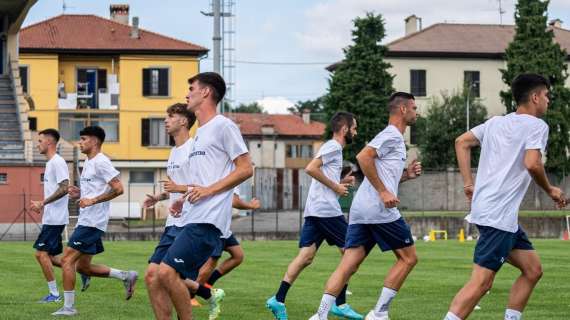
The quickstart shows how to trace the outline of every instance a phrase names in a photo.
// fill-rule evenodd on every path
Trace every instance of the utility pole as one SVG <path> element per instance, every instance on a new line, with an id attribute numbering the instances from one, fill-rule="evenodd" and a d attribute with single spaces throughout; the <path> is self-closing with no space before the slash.
<path id="1" fill-rule="evenodd" d="M 202 11 L 200 12 L 204 15 L 213 17 L 213 71 L 221 75 L 222 75 L 221 60 L 221 43 L 222 39 L 221 34 L 221 16 L 222 18 L 221 9 L 221 0 L 212 0 L 211 4 L 212 8 L 212 12 L 207 13 Z M 220 114 L 224 112 L 224 103 L 223 98 L 218 105 L 217 110 Z"/>

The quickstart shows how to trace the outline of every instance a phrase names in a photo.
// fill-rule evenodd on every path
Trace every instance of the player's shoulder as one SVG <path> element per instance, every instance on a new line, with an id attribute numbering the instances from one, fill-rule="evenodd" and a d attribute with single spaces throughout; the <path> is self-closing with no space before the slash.
<path id="1" fill-rule="evenodd" d="M 320 150 L 329 152 L 338 151 L 342 151 L 342 147 L 336 140 L 332 139 L 331 139 L 327 141 L 320 147 Z"/>
<path id="2" fill-rule="evenodd" d="M 402 142 L 404 141 L 403 136 L 399 130 L 394 126 L 392 125 L 388 125 L 388 126 L 378 133 L 373 140 L 374 141 L 378 142 L 383 141 Z"/>

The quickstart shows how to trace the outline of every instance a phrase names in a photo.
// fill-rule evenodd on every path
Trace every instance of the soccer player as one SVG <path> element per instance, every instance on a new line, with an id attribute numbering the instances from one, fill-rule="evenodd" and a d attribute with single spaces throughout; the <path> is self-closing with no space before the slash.
<path id="1" fill-rule="evenodd" d="M 221 289 L 213 289 L 212 287 L 217 280 L 237 267 L 243 262 L 244 254 L 242 247 L 230 230 L 228 235 L 222 235 L 221 239 L 220 246 L 216 248 L 209 259 L 201 268 L 196 281 L 188 279 L 185 280 L 186 285 L 193 295 L 194 293 L 209 302 L 209 320 L 217 319 L 221 311 L 220 304 L 226 293 Z M 247 202 L 240 198 L 239 192 L 239 188 L 235 186 L 232 203 L 232 207 L 241 210 L 252 210 L 260 208 L 260 203 L 258 199 L 254 198 Z M 229 252 L 230 257 L 226 259 L 216 269 L 216 265 L 223 251 Z"/>
<path id="2" fill-rule="evenodd" d="M 564 195 L 560 189 L 551 185 L 546 175 L 542 160 L 546 149 L 549 129 L 546 123 L 539 118 L 547 112 L 549 101 L 549 81 L 537 74 L 521 74 L 512 82 L 512 92 L 517 108 L 516 112 L 501 116 L 495 116 L 458 137 L 455 146 L 459 167 L 464 183 L 464 192 L 471 205 L 471 212 L 466 219 L 477 226 L 480 235 L 474 251 L 474 262 L 471 278 L 454 298 L 445 319 L 450 320 L 466 319 L 480 299 L 491 287 L 496 274 L 506 261 L 521 271 L 521 275 L 517 278 L 512 287 L 504 318 L 510 320 L 519 320 L 535 286 L 542 276 L 542 269 L 540 259 L 524 231 L 518 223 L 518 210 L 532 179 L 548 194 L 558 207 L 564 207 L 566 203 Z M 471 148 L 481 145 L 481 151 L 475 183 L 471 171 Z"/>
<path id="3" fill-rule="evenodd" d="M 388 107 L 390 116 L 388 126 L 357 154 L 357 160 L 365 178 L 355 196 L 350 210 L 349 223 L 346 239 L 345 252 L 339 265 L 328 281 L 317 313 L 309 319 L 314 320 L 327 319 L 329 311 L 345 285 L 376 244 L 384 251 L 392 250 L 396 257 L 396 262 L 388 272 L 376 306 L 366 316 L 366 320 L 388 320 L 389 307 L 406 278 L 418 261 L 411 232 L 397 208 L 399 201 L 397 197 L 399 183 L 417 177 L 421 172 L 421 164 L 414 159 L 405 171 L 407 155 L 403 135 L 407 126 L 414 124 L 417 117 L 415 99 L 413 95 L 403 92 L 396 92 L 389 97 Z"/>
<path id="4" fill-rule="evenodd" d="M 266 306 L 273 314 L 275 319 L 282 320 L 288 318 L 285 305 L 285 301 L 288 290 L 303 270 L 311 264 L 318 249 L 325 239 L 329 245 L 337 245 L 342 255 L 345 244 L 345 240 L 348 224 L 343 214 L 338 200 L 338 196 L 347 196 L 349 187 L 354 183 L 354 177 L 348 176 L 341 180 L 341 173 L 343 165 L 343 148 L 351 143 L 356 133 L 357 123 L 353 114 L 345 112 L 337 112 L 330 120 L 333 137 L 321 146 L 318 152 L 305 169 L 306 173 L 312 177 L 304 213 L 304 221 L 299 242 L 299 251 L 294 260 L 290 263 L 276 294 L 266 301 Z M 347 282 L 344 282 L 332 310 L 335 315 L 350 319 L 363 319 L 362 315 L 355 312 L 346 302 Z"/>
<path id="5" fill-rule="evenodd" d="M 36 250 L 35 256 L 41 268 L 48 285 L 49 293 L 39 302 L 44 303 L 57 302 L 61 301 L 52 266 L 61 267 L 61 258 L 59 255 L 63 252 L 62 239 L 61 233 L 69 222 L 68 201 L 69 172 L 65 161 L 61 156 L 56 153 L 57 146 L 60 136 L 57 130 L 53 129 L 46 129 L 39 132 L 38 147 L 39 152 L 44 155 L 47 159 L 43 182 L 44 186 L 44 200 L 40 201 L 31 201 L 31 210 L 39 214 L 43 208 L 42 227 L 41 232 L 33 246 Z"/>
<path id="6" fill-rule="evenodd" d="M 188 164 L 191 178 L 190 191 L 185 195 L 190 203 L 188 211 L 188 223 L 178 235 L 161 262 L 159 269 L 159 280 L 166 290 L 181 320 L 191 319 L 191 304 L 189 292 L 183 279 L 196 279 L 200 268 L 206 262 L 220 242 L 220 235 L 228 233 L 230 225 L 233 188 L 253 175 L 253 170 L 249 154 L 237 125 L 229 119 L 216 113 L 217 105 L 225 94 L 226 86 L 222 77 L 218 73 L 206 72 L 200 73 L 189 79 L 189 92 L 187 96 L 188 109 L 195 114 L 199 125 L 195 137 Z"/>
<path id="7" fill-rule="evenodd" d="M 87 155 L 80 178 L 80 188 L 71 185 L 68 189 L 70 198 L 75 199 L 79 198 L 78 203 L 80 208 L 78 223 L 70 238 L 62 260 L 64 296 L 64 307 L 51 314 L 57 316 L 72 316 L 78 313 L 74 306 L 75 294 L 75 269 L 88 276 L 115 278 L 123 282 L 127 300 L 131 298 L 134 292 L 137 275 L 136 271 L 122 271 L 102 265 L 96 265 L 91 263 L 93 256 L 104 251 L 103 244 L 101 239 L 106 230 L 110 213 L 110 201 L 123 193 L 123 187 L 119 177 L 119 172 L 112 166 L 111 162 L 101 151 L 101 146 L 105 139 L 105 132 L 100 126 L 89 126 L 81 130 L 79 145 L 81 152 Z"/>
<path id="8" fill-rule="evenodd" d="M 165 125 L 167 132 L 174 140 L 175 146 L 172 147 L 167 164 L 167 173 L 168 179 L 164 184 L 164 192 L 154 195 L 147 195 L 143 205 L 147 209 L 160 201 L 169 199 L 171 205 L 186 192 L 190 183 L 188 160 L 192 149 L 193 140 L 189 135 L 189 130 L 193 125 L 196 119 L 194 114 L 187 110 L 187 104 L 178 103 L 168 107 Z M 185 225 L 188 214 L 176 217 L 169 214 L 166 221 L 165 229 L 153 254 L 150 258 L 145 277 L 149 297 L 156 319 L 171 319 L 172 307 L 167 292 L 158 279 L 159 266 L 164 256 L 178 234 Z"/>

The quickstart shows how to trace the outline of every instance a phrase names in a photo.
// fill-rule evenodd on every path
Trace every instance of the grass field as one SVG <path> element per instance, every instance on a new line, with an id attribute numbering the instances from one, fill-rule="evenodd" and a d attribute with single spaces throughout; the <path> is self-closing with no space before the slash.
<path id="1" fill-rule="evenodd" d="M 455 241 L 440 241 L 432 243 L 418 243 L 419 262 L 391 307 L 391 319 L 396 320 L 442 320 L 452 298 L 470 275 L 472 250 L 474 243 L 459 243 Z M 247 256 L 244 264 L 226 277 L 219 280 L 217 286 L 226 290 L 221 319 L 271 319 L 271 314 L 264 308 L 265 300 L 274 293 L 289 262 L 297 252 L 296 243 L 292 241 L 258 241 L 242 243 Z M 16 242 L 0 242 L 0 319 L 51 319 L 50 313 L 56 310 L 60 305 L 42 305 L 36 303 L 48 290 L 33 255 L 32 243 Z M 557 240 L 538 240 L 534 242 L 544 264 L 544 276 L 536 289 L 524 314 L 524 320 L 539 320 L 570 319 L 570 243 Z M 143 281 L 137 285 L 137 292 L 131 301 L 125 303 L 121 283 L 113 279 L 94 279 L 89 290 L 84 293 L 79 292 L 75 303 L 80 313 L 77 319 L 153 319 Z M 287 303 L 290 319 L 308 319 L 318 306 L 325 281 L 338 263 L 338 251 L 323 245 L 313 265 L 304 272 L 289 292 Z M 376 302 L 383 277 L 393 260 L 392 253 L 381 254 L 379 250 L 374 250 L 351 281 L 349 289 L 354 293 L 347 300 L 358 311 L 366 313 Z M 138 270 L 142 278 L 148 256 L 154 248 L 155 242 L 125 242 L 105 242 L 106 251 L 95 258 L 95 262 L 104 263 L 117 268 Z M 491 293 L 482 300 L 482 310 L 476 311 L 470 319 L 502 319 L 510 285 L 518 273 L 513 267 L 505 266 L 498 275 Z M 194 319 L 207 319 L 206 307 L 194 308 Z M 58 285 L 61 291 L 61 271 L 57 269 Z"/>

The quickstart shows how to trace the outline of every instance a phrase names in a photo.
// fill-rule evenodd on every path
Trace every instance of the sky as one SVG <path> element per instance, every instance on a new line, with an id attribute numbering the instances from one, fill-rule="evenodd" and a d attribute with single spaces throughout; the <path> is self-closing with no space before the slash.
<path id="1" fill-rule="evenodd" d="M 350 44 L 353 18 L 372 12 L 382 14 L 385 21 L 387 35 L 384 44 L 404 36 L 404 19 L 413 14 L 422 18 L 423 29 L 438 22 L 500 24 L 499 0 L 294 0 L 279 1 L 255 0 L 234 0 L 236 4 L 235 48 L 236 64 L 234 97 L 237 104 L 258 101 L 269 113 L 285 113 L 287 108 L 298 101 L 313 99 L 325 94 L 328 86 L 329 73 L 325 70 L 325 66 L 343 59 L 342 49 Z M 207 47 L 212 49 L 213 19 L 205 16 L 199 11 L 210 11 L 210 0 L 124 0 L 118 1 L 96 0 L 65 0 L 67 14 L 92 14 L 109 18 L 109 5 L 113 3 L 126 3 L 130 5 L 130 17 L 137 16 L 141 28 L 156 32 Z M 62 14 L 64 0 L 38 0 L 27 16 L 24 26 Z M 563 28 L 570 29 L 570 0 L 551 0 L 549 8 L 549 19 L 559 18 L 563 21 Z M 501 0 L 504 13 L 501 18 L 504 24 L 513 24 L 516 0 Z M 201 63 L 201 71 L 212 71 L 211 53 Z"/>

